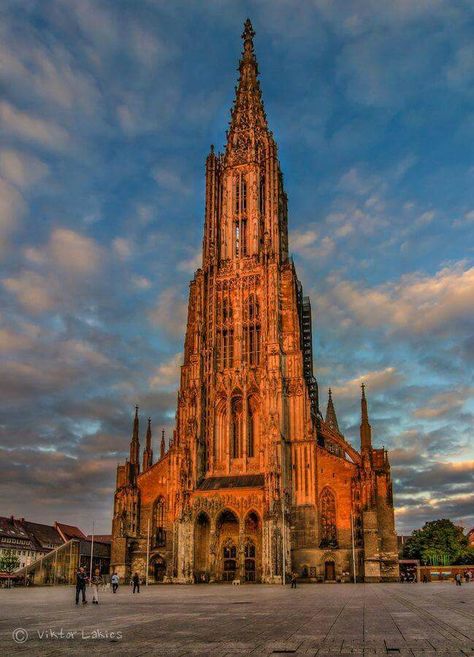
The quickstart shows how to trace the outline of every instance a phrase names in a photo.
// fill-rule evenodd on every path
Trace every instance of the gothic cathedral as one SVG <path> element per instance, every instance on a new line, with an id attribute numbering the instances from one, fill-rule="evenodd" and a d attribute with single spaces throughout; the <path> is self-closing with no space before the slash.
<path id="1" fill-rule="evenodd" d="M 307 581 L 350 581 L 355 574 L 359 581 L 391 581 L 399 578 L 390 467 L 386 450 L 373 448 L 364 387 L 361 402 L 360 451 L 351 446 L 339 428 L 330 392 L 325 418 L 319 410 L 317 383 L 313 371 L 311 309 L 288 253 L 287 201 L 274 138 L 269 129 L 260 91 L 251 22 L 245 21 L 240 74 L 224 153 L 209 152 L 206 163 L 206 198 L 202 264 L 190 285 L 188 316 L 174 434 L 167 450 L 162 437 L 159 460 L 153 462 L 151 426 L 149 421 L 142 461 L 140 457 L 138 407 L 135 414 L 129 460 L 118 466 L 113 519 L 112 570 L 125 578 L 136 571 L 154 581 L 185 583 L 223 581 L 279 583 L 292 572 Z"/>

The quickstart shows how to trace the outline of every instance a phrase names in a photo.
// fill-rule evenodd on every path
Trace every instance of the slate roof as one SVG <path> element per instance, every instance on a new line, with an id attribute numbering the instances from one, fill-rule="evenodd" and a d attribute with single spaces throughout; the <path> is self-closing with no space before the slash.
<path id="1" fill-rule="evenodd" d="M 206 491 L 211 490 L 232 489 L 239 488 L 260 488 L 264 486 L 264 474 L 248 474 L 250 475 L 232 476 L 210 477 L 202 481 L 198 488 L 200 490 Z"/>
<path id="2" fill-rule="evenodd" d="M 25 520 L 23 523 L 27 531 L 35 540 L 37 542 L 40 549 L 51 549 L 63 544 L 63 540 L 54 526 L 47 525 L 28 521 Z"/>
<path id="3" fill-rule="evenodd" d="M 20 549 L 26 549 L 35 550 L 36 546 L 34 542 L 27 532 L 23 524 L 22 520 L 18 520 L 13 517 L 0 517 L 0 545 L 5 548 Z"/>

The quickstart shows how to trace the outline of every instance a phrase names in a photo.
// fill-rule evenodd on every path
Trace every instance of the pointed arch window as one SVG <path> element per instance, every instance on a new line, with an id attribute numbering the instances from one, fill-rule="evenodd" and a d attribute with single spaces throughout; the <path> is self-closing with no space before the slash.
<path id="1" fill-rule="evenodd" d="M 247 457 L 252 459 L 255 455 L 255 448 L 258 420 L 258 411 L 257 400 L 253 397 L 249 397 L 247 405 Z"/>
<path id="2" fill-rule="evenodd" d="M 217 342 L 216 347 L 218 368 L 220 369 L 233 367 L 234 345 L 233 312 L 231 302 L 225 291 L 219 295 L 217 303 Z"/>
<path id="3" fill-rule="evenodd" d="M 260 179 L 259 198 L 259 206 L 260 214 L 263 216 L 265 213 L 265 191 L 266 193 L 265 184 L 265 176 L 262 175 Z"/>
<path id="4" fill-rule="evenodd" d="M 234 257 L 238 258 L 248 254 L 248 237 L 246 211 L 247 211 L 247 183 L 244 173 L 239 173 L 234 180 L 234 215 L 233 234 L 233 247 Z"/>
<path id="5" fill-rule="evenodd" d="M 225 455 L 225 444 L 228 422 L 228 418 L 226 404 L 226 400 L 221 398 L 218 403 L 216 408 L 215 425 L 214 450 L 214 456 L 218 461 Z"/>
<path id="6" fill-rule="evenodd" d="M 260 361 L 260 311 L 258 297 L 253 293 L 249 295 L 244 303 L 244 311 L 243 315 L 244 325 L 243 329 L 244 339 L 243 360 L 250 366 L 257 366 Z"/>
<path id="7" fill-rule="evenodd" d="M 241 238 L 240 231 L 240 222 L 237 220 L 234 225 L 234 254 L 237 259 L 240 255 L 240 242 Z"/>
<path id="8" fill-rule="evenodd" d="M 242 419 L 243 414 L 242 399 L 241 397 L 233 397 L 231 404 L 231 452 L 232 458 L 240 458 L 242 455 Z"/>
<path id="9" fill-rule="evenodd" d="M 165 514 L 166 506 L 164 497 L 159 497 L 154 503 L 152 520 L 154 545 L 157 547 L 162 547 L 166 546 Z"/>
<path id="10" fill-rule="evenodd" d="M 321 539 L 320 547 L 337 547 L 337 535 L 336 512 L 336 503 L 334 493 L 329 488 L 325 488 L 322 492 L 320 498 Z"/>
<path id="11" fill-rule="evenodd" d="M 236 215 L 239 215 L 247 210 L 247 183 L 245 175 L 243 173 L 239 173 L 236 177 L 234 183 L 234 211 Z"/>

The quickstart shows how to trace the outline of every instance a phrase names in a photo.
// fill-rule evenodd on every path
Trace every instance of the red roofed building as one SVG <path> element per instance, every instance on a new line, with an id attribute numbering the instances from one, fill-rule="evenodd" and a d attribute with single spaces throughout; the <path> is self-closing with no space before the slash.
<path id="1" fill-rule="evenodd" d="M 74 538 L 82 539 L 86 539 L 86 536 L 78 527 L 64 524 L 62 523 L 55 522 L 55 527 L 65 542 Z"/>

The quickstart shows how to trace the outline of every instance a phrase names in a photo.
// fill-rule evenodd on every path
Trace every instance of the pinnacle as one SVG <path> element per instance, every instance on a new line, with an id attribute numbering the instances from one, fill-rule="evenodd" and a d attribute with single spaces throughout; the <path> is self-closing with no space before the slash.
<path id="1" fill-rule="evenodd" d="M 334 430 L 338 433 L 340 433 L 336 414 L 332 398 L 332 392 L 330 387 L 328 393 L 328 400 L 326 414 L 326 423 Z"/>
<path id="2" fill-rule="evenodd" d="M 228 148 L 237 145 L 236 138 L 236 133 L 248 133 L 255 130 L 267 130 L 267 124 L 258 77 L 258 65 L 254 50 L 253 38 L 255 34 L 250 19 L 247 19 L 244 24 L 244 30 L 242 34 L 243 44 L 243 50 L 239 64 L 239 77 L 235 92 L 235 98 L 231 113 L 230 129 L 228 136 Z M 240 146 L 244 142 L 240 140 Z"/>

